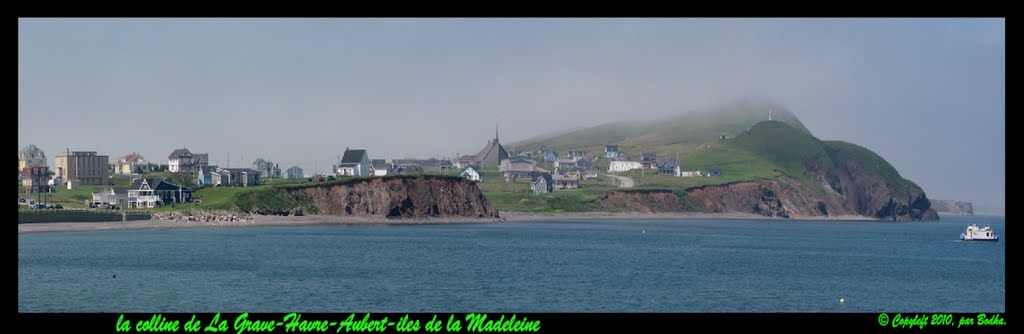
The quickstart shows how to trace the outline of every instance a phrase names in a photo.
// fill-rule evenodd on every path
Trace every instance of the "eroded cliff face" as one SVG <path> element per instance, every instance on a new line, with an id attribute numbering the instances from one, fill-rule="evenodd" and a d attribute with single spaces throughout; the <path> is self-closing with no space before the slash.
<path id="1" fill-rule="evenodd" d="M 620 190 L 608 192 L 602 199 L 601 204 L 602 209 L 610 211 L 651 213 L 668 212 L 684 212 L 686 210 L 679 198 L 671 190 Z"/>
<path id="2" fill-rule="evenodd" d="M 836 168 L 820 173 L 814 168 L 809 168 L 804 182 L 788 176 L 781 176 L 771 180 L 754 182 L 748 181 L 691 188 L 686 191 L 686 199 L 695 205 L 701 212 L 734 212 L 753 213 L 771 217 L 798 218 L 829 217 L 849 215 L 860 215 L 885 220 L 908 221 L 915 220 L 938 220 L 938 216 L 932 208 L 923 190 L 909 182 L 901 189 L 878 174 L 868 172 L 855 160 L 839 158 L 833 159 Z"/>
<path id="3" fill-rule="evenodd" d="M 780 179 L 762 182 L 738 182 L 720 185 L 697 187 L 688 189 L 686 193 L 687 200 L 694 204 L 699 210 L 705 212 L 724 213 L 737 212 L 758 214 L 769 217 L 796 218 L 849 214 L 840 206 L 836 207 L 832 199 L 809 196 L 810 191 L 790 178 L 782 177 Z"/>
<path id="4" fill-rule="evenodd" d="M 289 188 L 284 188 L 292 197 L 302 202 L 309 203 L 321 214 L 344 216 L 363 216 L 394 219 L 412 219 L 453 217 L 474 218 L 498 218 L 498 213 L 484 196 L 475 183 L 456 177 L 434 176 L 393 176 L 391 177 L 358 179 L 347 182 Z"/>

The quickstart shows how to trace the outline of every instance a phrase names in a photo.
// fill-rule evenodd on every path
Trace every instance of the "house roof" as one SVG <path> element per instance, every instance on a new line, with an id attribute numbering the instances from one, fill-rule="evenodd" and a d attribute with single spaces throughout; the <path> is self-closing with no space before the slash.
<path id="1" fill-rule="evenodd" d="M 613 152 L 618 150 L 618 146 L 616 145 L 606 145 L 606 151 L 608 151 Z"/>
<path id="2" fill-rule="evenodd" d="M 485 164 L 490 165 L 497 165 L 500 161 L 510 158 L 503 146 L 496 140 L 494 141 L 489 141 L 488 143 L 475 157 L 477 163 L 483 165 Z"/>
<path id="3" fill-rule="evenodd" d="M 183 147 L 182 149 L 177 149 L 172 152 L 168 157 L 169 159 L 173 159 L 178 158 L 185 156 L 191 157 L 192 153 Z"/>
<path id="4" fill-rule="evenodd" d="M 290 172 L 297 171 L 301 172 L 303 170 L 299 167 L 297 166 L 293 166 L 289 168 L 286 170 Z"/>
<path id="5" fill-rule="evenodd" d="M 549 173 L 540 173 L 533 175 L 531 182 L 536 182 L 541 178 L 545 180 L 548 184 L 552 184 L 553 183 L 553 179 L 551 174 Z"/>
<path id="6" fill-rule="evenodd" d="M 342 163 L 337 166 L 340 167 L 353 168 L 358 166 L 360 164 L 358 163 Z"/>
<path id="7" fill-rule="evenodd" d="M 655 153 L 651 153 L 647 152 L 649 153 L 642 153 L 641 156 L 643 160 L 654 160 L 656 159 L 656 155 Z"/>
<path id="8" fill-rule="evenodd" d="M 143 179 L 136 179 L 128 189 L 140 189 L 144 180 L 148 183 L 149 187 L 153 190 L 179 190 L 179 185 L 174 184 L 158 179 L 148 178 Z M 192 189 L 188 187 L 180 186 L 180 189 L 190 191 L 192 191 Z M 117 187 L 115 187 L 115 192 L 117 191 Z"/>
<path id="9" fill-rule="evenodd" d="M 201 159 L 202 162 L 208 164 L 209 164 L 209 155 L 208 153 L 204 153 L 202 154 L 193 154 L 193 157 L 195 161 L 199 161 Z"/>
<path id="10" fill-rule="evenodd" d="M 659 164 L 660 168 L 665 169 L 674 169 L 677 165 L 677 161 L 674 159 L 668 159 L 666 160 L 665 160 Z"/>
<path id="11" fill-rule="evenodd" d="M 346 149 L 346 150 L 340 163 L 361 163 L 364 156 L 368 157 L 365 149 L 360 149 L 352 150 Z"/>
<path id="12" fill-rule="evenodd" d="M 224 171 L 231 172 L 238 172 L 253 173 L 257 173 L 259 172 L 250 168 L 218 168 L 218 172 Z"/>
<path id="13" fill-rule="evenodd" d="M 122 157 L 119 161 L 121 163 L 130 163 L 136 161 L 143 160 L 142 156 L 137 153 L 133 152 Z"/>
<path id="14" fill-rule="evenodd" d="M 45 158 L 44 152 L 33 144 L 30 144 L 23 149 L 19 151 L 19 158 L 24 159 L 28 158 L 35 159 Z"/>

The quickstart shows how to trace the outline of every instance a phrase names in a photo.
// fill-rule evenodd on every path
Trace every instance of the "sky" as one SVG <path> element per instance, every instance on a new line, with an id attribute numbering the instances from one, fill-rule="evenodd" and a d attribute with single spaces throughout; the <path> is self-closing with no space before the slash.
<path id="1" fill-rule="evenodd" d="M 18 146 L 38 145 L 50 160 L 65 148 L 108 155 L 111 161 L 133 151 L 162 164 L 176 147 L 209 154 L 214 164 L 247 167 L 257 158 L 274 160 L 284 169 L 296 164 L 308 173 L 327 171 L 347 147 L 367 149 L 371 158 L 442 157 L 476 153 L 494 136 L 495 124 L 499 124 L 501 141 L 507 143 L 568 129 L 626 120 L 650 120 L 750 96 L 770 98 L 794 113 L 820 139 L 849 141 L 875 151 L 924 189 L 929 198 L 972 201 L 977 212 L 1003 213 L 1005 202 L 1005 19 L 988 19 L 430 19 L 18 19 Z"/>

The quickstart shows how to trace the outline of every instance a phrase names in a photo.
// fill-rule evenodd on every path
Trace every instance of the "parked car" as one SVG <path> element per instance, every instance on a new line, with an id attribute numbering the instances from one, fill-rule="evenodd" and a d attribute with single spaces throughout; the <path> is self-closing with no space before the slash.
<path id="1" fill-rule="evenodd" d="M 34 209 L 46 209 L 46 206 L 42 204 L 35 204 L 31 206 Z"/>
<path id="2" fill-rule="evenodd" d="M 24 198 L 20 198 L 19 196 L 18 201 L 20 203 L 25 203 L 26 201 L 26 199 Z"/>
<path id="3" fill-rule="evenodd" d="M 62 205 L 58 204 L 57 204 L 50 205 L 49 209 L 63 209 Z"/>

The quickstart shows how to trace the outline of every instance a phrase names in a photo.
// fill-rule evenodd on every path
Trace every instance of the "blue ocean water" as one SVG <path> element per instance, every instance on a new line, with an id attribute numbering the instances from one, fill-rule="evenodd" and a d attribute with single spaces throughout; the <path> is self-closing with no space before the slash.
<path id="1" fill-rule="evenodd" d="M 18 309 L 22 312 L 1005 312 L 1005 218 L 944 216 L 940 222 L 891 223 L 885 222 L 704 220 L 599 220 L 477 224 L 325 227 L 321 226 L 139 230 L 18 234 Z M 957 239 L 969 223 L 990 224 L 1000 237 L 999 242 L 962 242 Z"/>

